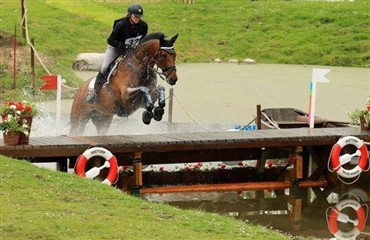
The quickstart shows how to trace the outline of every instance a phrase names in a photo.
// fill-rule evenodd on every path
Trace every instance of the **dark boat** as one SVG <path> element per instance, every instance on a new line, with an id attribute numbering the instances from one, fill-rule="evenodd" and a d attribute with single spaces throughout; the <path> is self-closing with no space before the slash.
<path id="1" fill-rule="evenodd" d="M 305 112 L 298 109 L 292 108 L 269 108 L 261 110 L 261 128 L 264 129 L 287 128 L 294 128 L 309 127 L 309 114 Z M 315 116 L 315 122 L 314 127 L 317 128 L 342 127 L 349 127 L 349 122 L 336 121 L 330 120 Z"/>

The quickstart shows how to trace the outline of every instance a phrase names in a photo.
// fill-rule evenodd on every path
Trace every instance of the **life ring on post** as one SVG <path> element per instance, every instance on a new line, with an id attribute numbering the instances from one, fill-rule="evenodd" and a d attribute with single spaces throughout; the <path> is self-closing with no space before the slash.
<path id="1" fill-rule="evenodd" d="M 332 147 L 331 156 L 331 163 L 333 170 L 337 172 L 337 174 L 345 178 L 352 178 L 356 177 L 363 171 L 368 171 L 365 169 L 368 162 L 368 151 L 366 146 L 363 141 L 355 137 L 351 136 L 346 136 L 346 137 L 339 139 L 337 143 Z M 354 156 L 360 156 L 360 158 L 357 166 L 351 169 L 346 169 L 342 167 L 341 159 L 343 163 L 343 161 L 349 160 Z M 357 147 L 357 151 L 353 154 L 345 154 L 341 156 L 341 152 L 343 148 L 348 145 L 353 145 Z"/>
<path id="2" fill-rule="evenodd" d="M 117 181 L 118 177 L 118 165 L 116 157 L 112 153 L 106 149 L 99 147 L 94 147 L 86 150 L 83 154 L 78 157 L 74 170 L 77 175 L 84 177 L 91 178 L 95 178 L 99 174 L 101 169 L 106 168 L 110 168 L 107 177 L 101 182 L 108 185 L 112 185 Z M 96 156 L 102 157 L 107 161 L 100 167 L 94 167 L 89 170 L 85 173 L 85 167 L 89 159 Z"/>
<path id="3" fill-rule="evenodd" d="M 358 202 L 352 199 L 347 199 L 341 201 L 331 208 L 331 211 L 329 216 L 328 223 L 329 230 L 336 238 L 341 239 L 355 239 L 355 237 L 359 235 L 364 228 L 366 220 L 366 213 L 362 205 Z M 350 219 L 346 214 L 341 213 L 342 209 L 350 207 L 356 212 L 357 218 L 354 220 Z M 351 222 L 354 226 L 352 230 L 344 232 L 338 226 L 338 221 L 345 223 Z"/>

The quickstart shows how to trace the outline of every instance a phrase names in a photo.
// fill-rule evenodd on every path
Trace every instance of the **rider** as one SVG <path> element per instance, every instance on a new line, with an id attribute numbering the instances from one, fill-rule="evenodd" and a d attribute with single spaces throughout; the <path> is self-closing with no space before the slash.
<path id="1" fill-rule="evenodd" d="M 91 90 L 86 97 L 86 101 L 91 104 L 96 100 L 98 93 L 102 87 L 105 80 L 110 63 L 115 60 L 118 56 L 123 55 L 127 52 L 127 50 L 134 46 L 138 43 L 141 38 L 145 37 L 148 31 L 148 27 L 147 23 L 140 19 L 143 15 L 143 9 L 138 3 L 133 3 L 128 7 L 127 12 L 128 12 L 126 16 L 120 19 L 114 21 L 113 29 L 108 39 L 107 38 L 108 45 L 105 53 L 103 62 L 101 68 L 96 77 L 94 88 L 94 90 Z"/>

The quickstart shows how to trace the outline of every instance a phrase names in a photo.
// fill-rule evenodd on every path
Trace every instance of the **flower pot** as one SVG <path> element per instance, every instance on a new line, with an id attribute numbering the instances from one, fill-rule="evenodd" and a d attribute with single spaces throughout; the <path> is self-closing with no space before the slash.
<path id="1" fill-rule="evenodd" d="M 22 124 L 24 119 L 28 122 L 27 123 L 29 129 L 29 133 L 30 134 L 26 135 L 23 133 L 20 134 L 19 144 L 28 144 L 29 142 L 29 138 L 31 131 L 32 122 L 33 116 L 31 115 L 20 115 L 19 123 Z"/>
<path id="2" fill-rule="evenodd" d="M 20 132 L 10 131 L 11 132 L 3 133 L 4 143 L 6 145 L 18 145 L 20 136 Z"/>

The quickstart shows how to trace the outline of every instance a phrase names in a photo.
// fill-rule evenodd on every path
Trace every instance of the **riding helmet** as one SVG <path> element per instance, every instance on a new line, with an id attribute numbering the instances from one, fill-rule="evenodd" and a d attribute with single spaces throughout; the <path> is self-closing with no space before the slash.
<path id="1" fill-rule="evenodd" d="M 139 4 L 135 3 L 132 3 L 128 8 L 128 13 L 133 14 L 138 17 L 141 17 L 142 16 L 144 12 L 143 13 L 143 9 Z"/>

